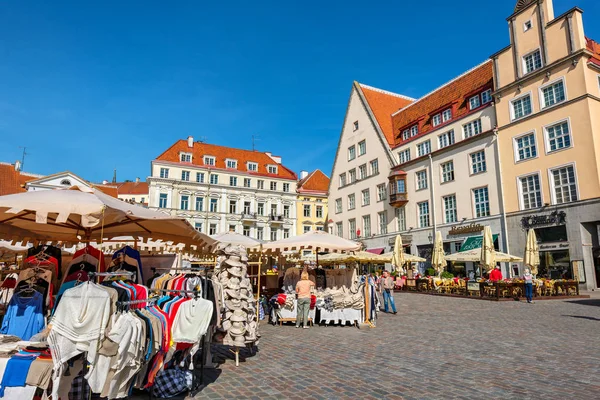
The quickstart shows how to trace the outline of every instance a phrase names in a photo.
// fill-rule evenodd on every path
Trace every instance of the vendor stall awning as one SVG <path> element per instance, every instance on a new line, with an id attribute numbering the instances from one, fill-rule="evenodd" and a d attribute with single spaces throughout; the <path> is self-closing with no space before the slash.
<path id="1" fill-rule="evenodd" d="M 378 255 L 382 254 L 383 253 L 385 248 L 374 248 L 370 249 L 366 249 L 367 252 L 372 253 Z"/>
<path id="2" fill-rule="evenodd" d="M 464 251 L 480 248 L 482 247 L 483 237 L 484 236 L 476 236 L 472 237 L 468 237 L 462 245 L 460 249 L 461 252 Z M 496 241 L 499 235 L 494 233 L 493 238 L 494 242 Z"/>

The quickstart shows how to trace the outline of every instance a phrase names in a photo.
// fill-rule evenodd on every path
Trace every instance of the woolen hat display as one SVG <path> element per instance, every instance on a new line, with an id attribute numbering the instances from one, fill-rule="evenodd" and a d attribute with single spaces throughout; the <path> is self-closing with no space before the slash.
<path id="1" fill-rule="evenodd" d="M 230 319 L 230 321 L 235 322 L 245 322 L 247 318 L 247 313 L 241 310 L 235 310 L 233 313 L 233 314 Z"/>
<path id="2" fill-rule="evenodd" d="M 242 297 L 240 292 L 232 289 L 225 289 L 225 293 L 228 298 L 231 299 L 241 299 Z"/>
<path id="3" fill-rule="evenodd" d="M 231 266 L 236 267 L 242 267 L 246 265 L 242 263 L 240 257 L 236 256 L 232 256 L 225 260 L 225 263 Z"/>
<path id="4" fill-rule="evenodd" d="M 239 267 L 232 267 L 227 269 L 228 273 L 236 277 L 241 277 L 242 275 L 242 269 Z"/>
<path id="5" fill-rule="evenodd" d="M 240 336 L 245 334 L 246 332 L 246 328 L 243 323 L 239 322 L 233 322 L 231 327 L 228 332 L 232 335 L 235 336 Z"/>
<path id="6" fill-rule="evenodd" d="M 237 299 L 227 299 L 229 300 L 225 300 L 225 306 L 230 310 L 235 311 L 233 310 L 238 310 L 242 308 L 241 300 Z"/>

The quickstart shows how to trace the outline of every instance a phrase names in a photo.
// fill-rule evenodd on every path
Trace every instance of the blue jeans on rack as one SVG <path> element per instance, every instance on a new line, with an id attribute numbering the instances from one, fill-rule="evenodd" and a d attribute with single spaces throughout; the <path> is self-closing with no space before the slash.
<path id="1" fill-rule="evenodd" d="M 391 306 L 392 312 L 396 313 L 396 309 L 393 294 L 390 289 L 384 289 L 383 291 L 384 305 L 384 309 L 386 313 L 389 312 L 388 303 L 391 303 Z"/>

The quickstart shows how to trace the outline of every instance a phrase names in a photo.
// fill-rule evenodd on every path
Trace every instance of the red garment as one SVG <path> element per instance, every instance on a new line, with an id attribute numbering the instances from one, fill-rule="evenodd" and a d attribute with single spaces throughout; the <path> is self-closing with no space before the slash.
<path id="1" fill-rule="evenodd" d="M 284 294 L 279 294 L 277 297 L 277 301 L 281 306 L 285 305 L 286 301 L 286 295 Z"/>
<path id="2" fill-rule="evenodd" d="M 56 275 L 58 276 L 59 274 L 59 263 L 57 259 L 51 256 L 47 256 L 47 260 L 42 260 L 38 259 L 35 255 L 27 258 L 24 262 L 26 264 L 36 267 L 48 267 L 46 266 L 54 267 Z"/>
<path id="3" fill-rule="evenodd" d="M 495 269 L 491 271 L 489 277 L 490 281 L 496 282 L 497 281 L 502 280 L 502 272 L 499 270 L 501 269 Z"/>
<path id="4" fill-rule="evenodd" d="M 168 320 L 168 328 L 171 333 L 172 331 L 172 327 L 179 308 L 184 302 L 191 300 L 190 298 L 183 298 L 179 300 L 178 300 L 173 304 L 171 305 L 169 309 Z"/>
<path id="5" fill-rule="evenodd" d="M 132 284 L 136 290 L 136 296 L 135 300 L 145 300 L 148 298 L 147 293 L 148 295 L 147 289 L 146 287 L 138 284 Z M 146 303 L 140 303 L 134 308 L 138 308 L 140 309 L 146 307 Z"/>
<path id="6" fill-rule="evenodd" d="M 97 268 L 98 272 L 106 272 L 105 264 L 104 260 L 104 256 L 102 252 L 91 245 L 88 245 L 84 248 L 76 251 L 72 258 L 74 260 L 83 255 L 86 254 L 90 256 L 90 259 L 84 260 L 91 264 L 95 264 Z"/>
<path id="7" fill-rule="evenodd" d="M 314 309 L 314 308 L 316 304 L 316 299 L 317 299 L 315 295 L 311 295 L 310 304 L 310 308 L 311 310 Z"/>

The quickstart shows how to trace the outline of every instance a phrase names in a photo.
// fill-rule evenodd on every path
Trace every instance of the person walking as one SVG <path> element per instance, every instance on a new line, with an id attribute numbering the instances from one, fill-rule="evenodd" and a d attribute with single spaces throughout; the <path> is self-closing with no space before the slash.
<path id="1" fill-rule="evenodd" d="M 532 303 L 533 289 L 533 276 L 528 268 L 526 268 L 523 277 L 525 284 L 525 296 L 527 300 L 527 303 Z"/>
<path id="2" fill-rule="evenodd" d="M 296 286 L 297 300 L 297 305 L 296 328 L 300 328 L 301 322 L 304 329 L 308 329 L 308 316 L 310 308 L 311 292 L 315 285 L 310 279 L 309 281 L 309 275 L 307 271 L 303 271 L 301 274 L 301 278 L 298 282 Z"/>
<path id="3" fill-rule="evenodd" d="M 380 281 L 380 290 L 382 293 L 384 301 L 384 309 L 387 314 L 389 312 L 389 308 L 388 304 L 390 303 L 393 314 L 397 313 L 393 296 L 394 282 L 393 278 L 390 275 L 388 271 L 384 271 L 382 277 Z"/>

